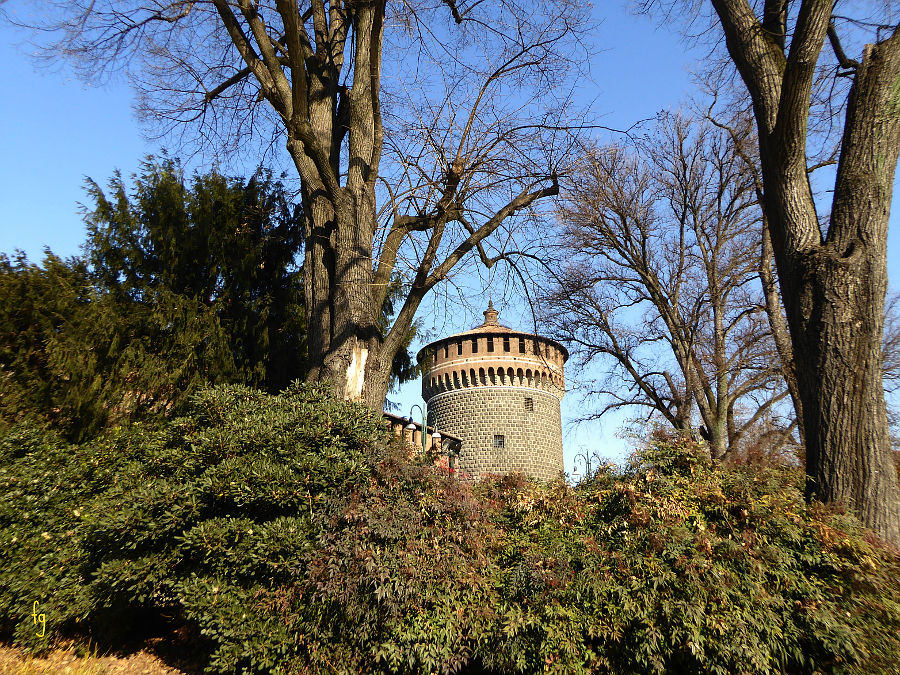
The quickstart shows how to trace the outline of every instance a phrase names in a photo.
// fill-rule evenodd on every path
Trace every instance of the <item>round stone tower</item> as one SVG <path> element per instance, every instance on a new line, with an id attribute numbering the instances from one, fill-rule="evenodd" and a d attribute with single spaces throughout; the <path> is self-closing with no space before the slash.
<path id="1" fill-rule="evenodd" d="M 463 439 L 458 461 L 460 473 L 476 478 L 485 473 L 520 472 L 542 480 L 552 480 L 563 470 L 563 455 L 560 404 L 565 391 L 564 364 L 568 357 L 567 349 L 557 342 L 534 334 L 519 332 L 498 323 L 498 313 L 489 302 L 483 324 L 471 330 L 432 342 L 418 353 L 417 359 L 423 366 L 423 395 L 428 413 L 428 424 Z"/>

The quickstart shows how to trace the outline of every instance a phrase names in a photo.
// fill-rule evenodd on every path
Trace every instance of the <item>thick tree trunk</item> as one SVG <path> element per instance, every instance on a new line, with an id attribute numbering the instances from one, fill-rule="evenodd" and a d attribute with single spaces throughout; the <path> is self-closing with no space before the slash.
<path id="1" fill-rule="evenodd" d="M 807 271 L 805 302 L 800 302 L 805 319 L 793 334 L 799 389 L 803 402 L 807 471 L 807 497 L 830 503 L 843 503 L 867 525 L 889 541 L 900 542 L 900 514 L 896 476 L 891 454 L 881 373 L 881 333 L 883 321 L 883 301 L 886 282 L 884 255 L 874 251 L 851 262 L 819 258 Z"/>
<path id="2" fill-rule="evenodd" d="M 331 28 L 326 30 L 324 13 L 319 17 L 315 32 L 329 58 L 307 61 L 307 91 L 295 97 L 295 108 L 306 106 L 312 138 L 303 139 L 303 122 L 289 121 L 288 150 L 301 177 L 306 236 L 304 283 L 308 333 L 308 380 L 329 382 L 336 396 L 362 402 L 380 413 L 387 393 L 396 345 L 385 346 L 378 324 L 381 311 L 380 294 L 373 292 L 373 234 L 376 226 L 374 185 L 380 159 L 382 138 L 378 88 L 379 84 L 384 3 L 378 2 L 357 6 L 353 15 L 355 59 L 352 87 L 348 90 L 339 86 L 345 40 L 350 25 L 338 15 L 331 16 Z M 313 159 L 317 150 L 327 155 L 327 168 Z M 347 162 L 345 186 L 340 185 L 342 159 Z M 349 161 L 341 155 L 345 136 Z"/>
<path id="3" fill-rule="evenodd" d="M 361 228 L 355 221 L 338 227 L 339 241 L 335 247 L 337 254 L 335 282 L 332 288 L 334 311 L 330 348 L 323 358 L 326 376 L 333 384 L 338 395 L 347 400 L 362 401 L 380 413 L 383 406 L 393 355 L 383 363 L 383 340 L 376 322 L 381 308 L 374 306 L 372 293 L 371 238 L 359 236 Z"/>
<path id="4" fill-rule="evenodd" d="M 886 539 L 900 544 L 900 496 L 890 443 L 882 381 L 882 342 L 887 274 L 887 232 L 894 176 L 900 144 L 900 94 L 896 84 L 900 75 L 900 39 L 897 35 L 879 46 L 867 46 L 850 95 L 828 238 L 815 255 L 807 256 L 804 279 L 798 279 L 798 285 L 807 287 L 795 299 L 795 355 L 798 365 L 807 440 L 807 495 L 828 502 L 844 502 L 870 527 Z"/>
<path id="5" fill-rule="evenodd" d="M 887 283 L 886 260 L 887 228 L 900 136 L 900 95 L 893 83 L 900 75 L 900 50 L 890 43 L 883 51 L 868 45 L 851 91 L 829 231 L 824 243 L 792 249 L 776 239 L 775 246 L 783 297 L 791 333 L 802 409 L 807 463 L 807 497 L 831 503 L 843 503 L 884 539 L 900 544 L 900 492 L 892 459 L 882 383 L 882 341 L 884 304 Z M 768 214 L 787 219 L 804 210 L 805 177 L 798 192 L 789 176 L 780 176 L 781 190 L 769 190 Z M 807 217 L 815 217 L 807 207 Z M 780 202 L 773 206 L 771 196 Z"/>
<path id="6" fill-rule="evenodd" d="M 727 48 L 752 98 L 759 135 L 765 213 L 768 221 L 792 343 L 802 410 L 807 459 L 807 497 L 845 504 L 884 539 L 900 545 L 900 494 L 891 455 L 882 386 L 881 344 L 886 278 L 887 225 L 900 138 L 900 34 L 896 30 L 890 38 L 865 47 L 862 62 L 841 64 L 856 71 L 849 98 L 829 229 L 823 238 L 809 181 L 806 151 L 811 95 L 819 59 L 832 19 L 832 0 L 802 0 L 791 28 L 781 2 L 765 2 L 765 28 L 745 0 L 711 0 L 724 28 Z M 792 36 L 785 52 L 786 35 Z"/>
<path id="7" fill-rule="evenodd" d="M 723 459 L 727 454 L 729 450 L 726 418 L 722 417 L 717 417 L 709 430 L 709 445 L 711 458 L 717 460 Z"/>
<path id="8" fill-rule="evenodd" d="M 327 204 L 319 204 L 314 202 L 307 225 L 309 232 L 305 257 L 304 282 L 306 296 L 309 355 L 308 381 L 329 381 L 336 396 L 349 400 L 361 401 L 374 410 L 381 411 L 387 393 L 394 353 L 388 354 L 377 323 L 381 308 L 375 304 L 372 291 L 371 242 L 365 235 L 361 238 L 356 216 L 350 223 L 338 225 Z"/>

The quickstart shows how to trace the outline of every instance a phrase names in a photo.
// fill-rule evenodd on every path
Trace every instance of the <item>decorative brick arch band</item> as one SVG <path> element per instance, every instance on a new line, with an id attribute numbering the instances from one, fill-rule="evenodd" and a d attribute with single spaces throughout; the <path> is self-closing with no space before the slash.
<path id="1" fill-rule="evenodd" d="M 485 369 L 482 365 L 476 369 L 473 365 L 467 368 L 463 366 L 434 374 L 426 375 L 423 382 L 423 398 L 427 400 L 436 395 L 444 392 L 475 387 L 510 387 L 529 388 L 549 392 L 561 400 L 564 394 L 564 379 L 552 371 L 527 368 L 498 367 L 490 366 Z"/>

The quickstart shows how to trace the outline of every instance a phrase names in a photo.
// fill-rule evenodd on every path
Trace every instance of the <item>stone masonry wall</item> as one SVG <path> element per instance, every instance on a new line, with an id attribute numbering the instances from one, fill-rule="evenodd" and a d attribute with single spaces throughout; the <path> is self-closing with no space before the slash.
<path id="1" fill-rule="evenodd" d="M 553 480 L 563 469 L 563 458 L 560 401 L 557 395 L 529 387 L 499 386 L 461 388 L 436 394 L 428 402 L 429 418 L 439 431 L 446 431 L 462 439 L 462 450 L 459 461 L 460 472 L 477 477 L 484 473 L 520 472 L 541 480 Z M 495 436 L 503 436 L 503 448 L 496 447 Z M 526 399 L 531 399 L 531 410 L 527 406 Z"/>

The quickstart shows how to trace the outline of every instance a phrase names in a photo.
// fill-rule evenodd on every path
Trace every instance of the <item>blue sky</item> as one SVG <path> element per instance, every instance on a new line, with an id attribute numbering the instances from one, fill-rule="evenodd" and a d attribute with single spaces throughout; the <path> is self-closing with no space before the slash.
<path id="1" fill-rule="evenodd" d="M 132 112 L 133 93 L 125 83 L 114 82 L 100 88 L 85 86 L 63 67 L 40 68 L 29 56 L 28 36 L 6 24 L 0 24 L 0 58 L 5 65 L 0 78 L 0 144 L 3 159 L 0 168 L 0 251 L 8 253 L 22 248 L 32 260 L 40 260 L 44 246 L 63 256 L 77 254 L 85 232 L 77 202 L 84 200 L 83 183 L 87 175 L 104 185 L 116 169 L 129 176 L 146 154 L 159 152 L 162 143 L 144 140 L 140 124 Z M 675 108 L 695 91 L 688 73 L 695 60 L 704 54 L 704 48 L 692 49 L 672 29 L 656 28 L 648 18 L 631 16 L 620 3 L 602 3 L 604 16 L 595 41 L 600 50 L 591 63 L 591 77 L 596 86 L 587 87 L 584 96 L 595 99 L 595 110 L 602 124 L 625 129 L 638 120 L 651 117 L 661 110 Z M 571 471 L 575 454 L 587 450 L 619 460 L 626 451 L 626 443 L 614 435 L 623 417 L 564 431 L 566 468 Z M 888 266 L 895 287 L 900 276 L 900 225 L 893 216 Z M 471 327 L 472 317 L 449 322 L 426 315 L 431 305 L 423 302 L 424 320 L 454 332 Z M 404 415 L 414 403 L 420 403 L 418 384 L 408 384 L 393 399 L 400 401 Z M 500 319 L 512 327 L 531 330 L 527 323 L 512 308 Z M 563 404 L 564 425 L 575 416 L 581 403 L 571 395 Z M 10 12 L 25 5 L 15 1 L 5 7 Z M 255 166 L 255 158 L 248 158 L 248 165 Z"/>

